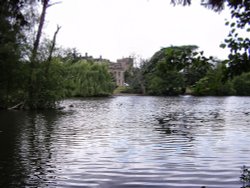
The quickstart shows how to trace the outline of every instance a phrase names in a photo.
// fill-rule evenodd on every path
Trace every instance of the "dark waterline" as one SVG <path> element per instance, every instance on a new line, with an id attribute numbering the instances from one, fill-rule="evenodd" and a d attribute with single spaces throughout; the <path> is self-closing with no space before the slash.
<path id="1" fill-rule="evenodd" d="M 87 99 L 74 99 L 61 102 L 66 108 L 62 111 L 25 112 L 21 111 L 0 111 L 0 187 L 78 187 L 167 187 L 190 188 L 203 186 L 221 188 L 240 188 L 242 184 L 239 180 L 242 165 L 250 165 L 250 97 L 244 97 L 154 97 L 132 96 L 120 96 L 111 98 Z M 73 107 L 69 107 L 72 103 Z"/>

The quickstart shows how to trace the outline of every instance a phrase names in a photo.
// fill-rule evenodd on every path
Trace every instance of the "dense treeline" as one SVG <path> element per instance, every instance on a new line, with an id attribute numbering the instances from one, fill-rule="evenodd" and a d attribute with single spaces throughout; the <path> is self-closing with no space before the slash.
<path id="1" fill-rule="evenodd" d="M 102 96 L 112 94 L 114 87 L 113 79 L 108 70 L 108 64 L 85 59 L 75 50 L 58 50 L 56 47 L 56 37 L 60 30 L 59 25 L 51 41 L 41 36 L 46 15 L 46 10 L 55 4 L 48 0 L 10 0 L 6 1 L 1 1 L 0 14 L 0 109 L 15 108 L 35 109 L 44 108 L 50 108 L 54 107 L 57 101 L 66 97 L 79 96 L 83 97 L 90 96 Z M 213 6 L 213 2 L 218 3 L 213 7 L 218 8 L 225 2 L 227 2 L 231 11 L 232 19 L 226 23 L 230 28 L 230 32 L 221 47 L 230 49 L 230 53 L 227 60 L 223 61 L 219 61 L 212 57 L 205 57 L 202 52 L 198 52 L 198 46 L 173 46 L 164 48 L 154 54 L 150 60 L 143 62 L 141 67 L 133 68 L 126 73 L 126 81 L 130 86 L 128 91 L 153 95 L 177 95 L 186 93 L 190 93 L 196 95 L 250 95 L 250 41 L 248 35 L 239 36 L 240 30 L 250 33 L 250 1 L 223 1 L 207 1 Z M 37 10 L 41 10 L 40 14 Z"/>
<path id="2" fill-rule="evenodd" d="M 44 39 L 42 36 L 43 25 L 45 20 L 46 10 L 54 4 L 47 0 L 11 0 L 1 2 L 0 13 L 0 70 L 0 108 L 4 109 L 11 108 L 20 108 L 31 109 L 50 108 L 55 107 L 57 101 L 66 97 L 70 97 L 79 96 L 83 97 L 90 96 L 102 96 L 112 94 L 114 86 L 112 78 L 108 70 L 108 66 L 106 63 L 96 62 L 92 60 L 82 60 L 81 54 L 77 53 L 75 49 L 71 50 L 56 50 L 56 37 L 60 29 L 59 25 L 52 40 Z M 43 9 L 39 16 L 38 9 Z"/>
<path id="3" fill-rule="evenodd" d="M 227 60 L 219 61 L 212 57 L 206 58 L 202 52 L 197 52 L 197 46 L 173 46 L 162 49 L 154 54 L 154 56 L 148 61 L 142 62 L 142 66 L 131 71 L 131 73 L 127 75 L 127 81 L 130 85 L 129 92 L 134 91 L 140 93 L 159 95 L 175 95 L 187 93 L 195 95 L 250 95 L 250 41 L 249 37 L 250 27 L 250 1 L 246 0 L 242 1 L 218 0 L 213 0 L 209 1 L 201 1 L 204 5 L 217 11 L 222 10 L 223 6 L 226 4 L 231 11 L 231 20 L 226 22 L 226 25 L 230 27 L 229 33 L 221 47 L 230 49 L 230 53 Z M 176 1 L 172 0 L 172 3 L 183 3 L 183 5 L 190 4 L 191 0 Z M 135 84 L 136 82 L 141 84 Z"/>
<path id="4" fill-rule="evenodd" d="M 41 108 L 53 108 L 58 101 L 66 97 L 78 97 L 101 96 L 106 96 L 111 95 L 114 89 L 114 81 L 108 69 L 108 65 L 104 62 L 94 62 L 90 60 L 65 60 L 69 58 L 54 57 L 51 61 L 49 70 L 47 73 L 47 66 L 46 62 L 40 62 L 36 69 L 36 99 L 30 107 L 26 102 L 28 96 L 29 74 L 29 64 L 25 62 L 19 62 L 16 66 L 11 68 L 14 73 L 13 77 L 9 78 L 5 85 L 2 83 L 1 85 L 12 90 L 7 90 L 1 86 L 1 105 L 0 107 L 4 109 L 14 107 L 27 109 L 32 108 L 40 109 Z"/>
<path id="5" fill-rule="evenodd" d="M 250 72 L 243 68 L 240 73 L 234 76 L 229 76 L 229 72 L 234 72 L 235 71 L 230 64 L 230 60 L 221 61 L 212 57 L 206 58 L 208 57 L 203 56 L 203 52 L 197 52 L 198 47 L 190 45 L 191 46 L 174 46 L 163 48 L 154 54 L 154 56 L 148 61 L 143 61 L 140 68 L 134 68 L 127 74 L 126 81 L 130 86 L 127 91 L 130 92 L 143 93 L 149 95 L 178 95 L 182 94 L 203 95 L 201 96 L 207 95 L 220 96 L 231 95 L 250 96 Z M 236 69 L 237 73 L 240 69 Z"/>

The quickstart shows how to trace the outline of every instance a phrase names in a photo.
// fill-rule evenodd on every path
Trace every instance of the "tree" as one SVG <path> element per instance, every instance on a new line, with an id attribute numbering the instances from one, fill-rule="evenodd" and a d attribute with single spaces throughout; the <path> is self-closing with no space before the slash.
<path id="1" fill-rule="evenodd" d="M 25 43 L 26 39 L 24 31 L 26 27 L 30 26 L 30 20 L 24 16 L 27 10 L 26 3 L 28 3 L 28 0 L 10 0 L 8 1 L 1 1 L 0 14 L 0 25 L 1 23 L 0 32 L 0 108 L 7 108 L 10 106 L 20 102 L 24 98 L 25 94 L 23 90 L 27 86 L 25 85 L 26 75 L 26 66 L 23 61 L 23 55 L 25 50 L 23 47 Z M 35 3 L 34 2 L 29 3 Z"/>
<path id="2" fill-rule="evenodd" d="M 244 32 L 250 32 L 250 0 L 201 0 L 201 4 L 207 7 L 211 8 L 216 11 L 221 11 L 226 4 L 231 11 L 231 15 L 232 21 L 228 21 L 225 23 L 231 27 L 230 31 L 226 39 L 225 38 L 225 43 L 220 46 L 224 48 L 227 47 L 230 49 L 229 60 L 229 68 L 227 73 L 229 78 L 233 78 L 234 76 L 239 75 L 243 72 L 247 72 L 250 71 L 250 41 L 249 37 L 245 36 L 240 36 L 240 30 Z M 192 0 L 171 0 L 172 3 L 175 4 L 190 5 Z"/>
<path id="3" fill-rule="evenodd" d="M 183 93 L 185 90 L 185 78 L 184 74 L 185 68 L 190 66 L 193 61 L 193 56 L 197 54 L 193 52 L 199 47 L 192 45 L 187 46 L 174 46 L 163 48 L 159 51 L 155 53 L 149 62 L 146 69 L 144 70 L 144 74 L 146 78 L 146 88 L 147 92 L 151 94 L 162 95 L 174 95 Z"/>
<path id="4" fill-rule="evenodd" d="M 247 2 L 249 0 L 201 0 L 201 5 L 206 6 L 204 7 L 210 8 L 216 11 L 221 11 L 224 7 L 227 2 L 228 4 L 228 6 L 231 7 L 235 7 L 240 6 L 243 2 Z M 171 0 L 171 3 L 175 5 L 178 4 L 185 5 L 183 6 L 190 5 L 191 5 L 192 1 L 193 0 Z"/>
<path id="5" fill-rule="evenodd" d="M 203 52 L 199 52 L 201 53 L 194 53 L 190 65 L 186 66 L 184 69 L 185 82 L 187 87 L 191 87 L 195 85 L 197 81 L 198 81 L 202 78 L 210 71 L 211 71 L 214 66 L 217 62 L 217 60 L 216 60 L 212 57 L 207 58 L 203 56 Z"/>
<path id="6" fill-rule="evenodd" d="M 237 6 L 231 6 L 231 9 L 232 21 L 227 21 L 226 24 L 230 27 L 230 31 L 226 39 L 225 38 L 225 43 L 221 45 L 222 49 L 226 47 L 230 49 L 230 53 L 228 57 L 229 58 L 228 65 L 227 78 L 231 79 L 235 76 L 242 74 L 244 72 L 249 72 L 250 70 L 250 40 L 248 36 L 248 35 L 250 31 L 250 1 L 242 1 L 242 4 L 241 4 Z M 242 33 L 248 33 L 246 34 L 242 36 Z"/>
<path id="7" fill-rule="evenodd" d="M 215 68 L 209 70 L 200 80 L 196 82 L 192 89 L 194 95 L 208 95 L 217 96 L 230 95 L 234 94 L 234 93 L 231 82 L 229 81 L 224 81 L 224 75 L 227 68 L 225 62 L 219 62 Z"/>
<path id="8" fill-rule="evenodd" d="M 105 96 L 110 95 L 113 91 L 114 85 L 113 87 L 111 75 L 108 71 L 108 67 L 106 63 L 101 63 L 93 62 L 85 60 L 80 60 L 80 61 L 73 63 L 73 64 L 68 62 L 67 64 L 66 81 L 66 85 L 65 87 L 66 91 L 66 95 L 69 97 L 79 97 L 100 96 Z"/>
<path id="9" fill-rule="evenodd" d="M 125 81 L 128 85 L 127 90 L 126 88 L 125 92 L 130 93 L 146 94 L 145 93 L 145 79 L 142 73 L 143 71 L 143 67 L 132 67 L 132 68 L 126 71 L 125 74 Z"/>
<path id="10" fill-rule="evenodd" d="M 49 74 L 49 70 L 52 58 L 53 52 L 55 48 L 56 42 L 56 38 L 58 33 L 61 28 L 60 26 L 57 26 L 57 28 L 54 34 L 53 39 L 49 48 L 49 53 L 47 61 L 47 67 L 46 65 L 45 75 L 48 75 Z"/>
<path id="11" fill-rule="evenodd" d="M 233 85 L 233 86 L 237 95 L 244 96 L 249 96 L 250 92 L 250 72 L 246 73 L 242 73 L 241 75 L 237 76 L 236 75 L 232 81 Z"/>
<path id="12" fill-rule="evenodd" d="M 30 61 L 30 74 L 29 83 L 28 102 L 28 106 L 31 108 L 38 108 L 38 104 L 37 102 L 39 98 L 39 95 L 37 85 L 37 72 L 38 65 L 37 54 L 41 37 L 44 23 L 45 21 L 46 11 L 49 6 L 50 6 L 49 3 L 50 0 L 42 0 L 42 10 L 39 22 L 38 29 L 34 43 L 31 54 Z"/>
<path id="13" fill-rule="evenodd" d="M 203 53 L 198 51 L 198 47 L 194 45 L 189 45 L 185 46 L 173 46 L 161 49 L 160 51 L 156 52 L 149 62 L 144 65 L 142 70 L 145 80 L 145 84 L 147 93 L 157 95 L 174 95 L 183 94 L 187 89 L 189 90 L 215 66 L 217 62 L 213 57 L 206 58 Z"/>
<path id="14" fill-rule="evenodd" d="M 53 104 L 56 98 L 58 98 L 57 96 L 53 95 L 41 95 L 40 90 L 41 92 L 41 86 L 46 92 L 47 93 L 54 92 L 53 89 L 54 88 L 46 87 L 46 81 L 50 83 L 50 76 L 54 77 L 52 76 L 54 75 L 49 74 L 49 70 L 52 59 L 52 54 L 54 50 L 55 46 L 57 33 L 59 32 L 60 28 L 59 26 L 54 34 L 54 36 L 51 45 L 48 50 L 48 58 L 45 62 L 40 62 L 38 58 L 38 52 L 44 24 L 45 20 L 46 14 L 47 9 L 57 3 L 51 3 L 50 0 L 41 0 L 42 6 L 42 10 L 39 21 L 38 26 L 38 28 L 31 53 L 30 62 L 29 84 L 28 91 L 27 104 L 29 108 L 34 109 L 47 107 L 54 106 Z M 46 97 L 42 100 L 52 101 L 52 104 L 48 105 L 49 104 L 43 105 L 44 104 L 39 102 L 41 98 L 42 97 Z M 40 71 L 46 74 L 41 77 L 45 77 L 45 78 L 41 80 L 39 76 Z M 46 63 L 46 66 L 42 65 Z M 55 97 L 54 99 L 52 98 Z"/>
<path id="15" fill-rule="evenodd" d="M 250 0 L 201 0 L 201 3 L 207 7 L 211 8 L 216 11 L 221 11 L 226 4 L 231 12 L 231 20 L 226 22 L 226 23 L 230 28 L 229 34 L 225 40 L 225 44 L 221 44 L 222 49 L 226 47 L 230 49 L 230 53 L 228 57 L 228 61 L 227 66 L 228 67 L 225 72 L 226 77 L 225 78 L 230 80 L 237 76 L 241 75 L 241 74 L 246 72 L 250 72 L 250 41 L 249 37 L 250 27 Z M 190 5 L 192 0 L 170 0 L 173 4 L 177 4 Z M 241 34 L 245 32 L 245 35 Z"/>

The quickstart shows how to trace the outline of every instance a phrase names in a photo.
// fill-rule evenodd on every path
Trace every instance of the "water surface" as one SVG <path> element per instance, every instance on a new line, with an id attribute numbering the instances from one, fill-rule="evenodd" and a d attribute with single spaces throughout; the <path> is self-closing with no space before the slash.
<path id="1" fill-rule="evenodd" d="M 204 186 L 218 188 L 236 188 L 242 185 L 239 180 L 242 165 L 250 165 L 250 98 L 245 97 L 163 97 L 124 96 L 94 99 L 74 99 L 62 101 L 62 105 L 67 107 L 61 111 L 26 112 L 18 111 L 0 111 L 0 187 L 61 187 L 66 188 L 83 187 L 166 187 L 191 188 Z"/>

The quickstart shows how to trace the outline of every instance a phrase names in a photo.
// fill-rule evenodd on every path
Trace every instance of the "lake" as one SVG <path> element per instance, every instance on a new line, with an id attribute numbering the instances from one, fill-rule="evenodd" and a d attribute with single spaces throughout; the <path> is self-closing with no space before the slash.
<path id="1" fill-rule="evenodd" d="M 250 97 L 194 97 L 190 96 L 170 97 L 128 96 L 117 96 L 106 98 L 70 99 L 64 101 L 59 105 L 67 107 L 62 110 L 54 110 L 33 112 L 23 111 L 0 111 L 0 187 L 52 187 L 71 188 L 98 187 L 102 188 L 117 187 L 142 187 L 199 188 L 203 186 L 217 188 L 240 188 L 242 185 L 239 178 L 243 165 L 250 166 Z"/>

